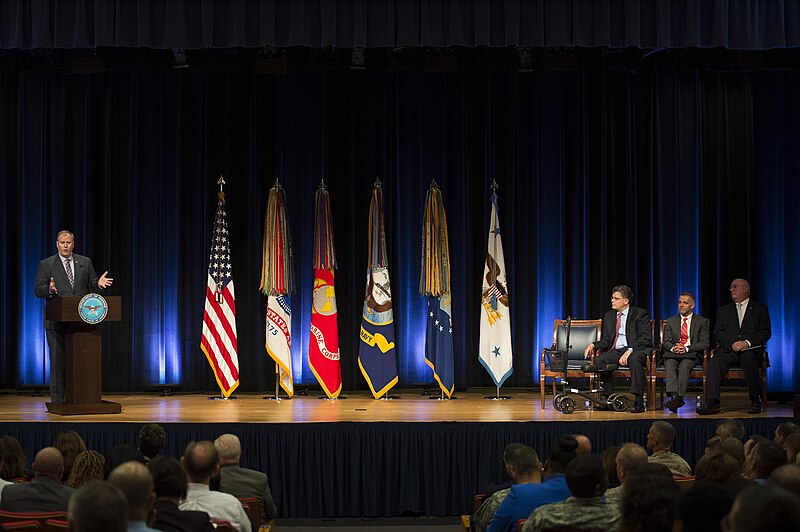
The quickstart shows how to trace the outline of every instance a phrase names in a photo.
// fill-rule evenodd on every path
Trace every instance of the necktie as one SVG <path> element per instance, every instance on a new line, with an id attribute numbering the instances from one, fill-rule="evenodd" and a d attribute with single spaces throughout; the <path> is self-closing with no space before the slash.
<path id="1" fill-rule="evenodd" d="M 73 271 L 71 265 L 71 259 L 67 258 L 66 260 L 65 258 L 65 267 L 68 279 L 72 288 L 74 288 L 74 278 Z"/>
<path id="2" fill-rule="evenodd" d="M 685 345 L 688 339 L 688 318 L 684 316 L 681 328 L 680 337 L 680 343 Z"/>
<path id="3" fill-rule="evenodd" d="M 611 347 L 613 349 L 615 349 L 619 335 L 619 331 L 620 329 L 622 312 L 618 312 L 617 317 L 615 331 L 615 335 L 613 343 Z"/>
<path id="4" fill-rule="evenodd" d="M 743 304 L 741 303 L 737 303 L 737 311 L 739 324 L 740 328 L 743 320 Z"/>

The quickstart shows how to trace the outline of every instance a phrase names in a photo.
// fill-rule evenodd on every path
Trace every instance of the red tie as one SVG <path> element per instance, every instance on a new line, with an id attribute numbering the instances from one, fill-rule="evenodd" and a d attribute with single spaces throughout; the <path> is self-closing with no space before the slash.
<path id="1" fill-rule="evenodd" d="M 681 328 L 680 343 L 685 345 L 688 340 L 688 326 L 687 322 L 688 318 L 684 316 L 683 321 Z"/>
<path id="2" fill-rule="evenodd" d="M 616 324 L 616 330 L 614 339 L 612 344 L 611 349 L 615 349 L 619 334 L 622 312 L 618 312 Z"/>

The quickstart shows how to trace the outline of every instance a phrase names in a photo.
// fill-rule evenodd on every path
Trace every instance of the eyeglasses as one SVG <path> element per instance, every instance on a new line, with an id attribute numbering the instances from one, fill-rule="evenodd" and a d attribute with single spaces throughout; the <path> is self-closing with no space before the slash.
<path id="1" fill-rule="evenodd" d="M 613 296 L 609 299 L 612 301 L 616 301 L 624 299 L 626 299 L 627 298 L 619 297 L 615 297 Z"/>

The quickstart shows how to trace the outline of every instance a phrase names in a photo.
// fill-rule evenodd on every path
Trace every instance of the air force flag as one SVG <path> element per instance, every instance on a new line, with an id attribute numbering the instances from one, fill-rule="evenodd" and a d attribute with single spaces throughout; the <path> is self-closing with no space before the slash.
<path id="1" fill-rule="evenodd" d="M 425 354 L 426 362 L 434 371 L 434 377 L 443 392 L 448 398 L 452 396 L 454 389 L 454 356 L 451 311 L 451 298 L 449 293 L 445 293 L 438 297 L 428 297 L 428 311 Z"/>

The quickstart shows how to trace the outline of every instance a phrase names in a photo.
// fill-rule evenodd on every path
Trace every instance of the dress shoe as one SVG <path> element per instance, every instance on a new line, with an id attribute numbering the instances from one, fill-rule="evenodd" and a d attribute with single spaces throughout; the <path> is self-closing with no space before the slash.
<path id="1" fill-rule="evenodd" d="M 639 396 L 635 398 L 633 407 L 631 408 L 630 413 L 641 413 L 645 412 L 645 410 L 643 400 L 641 396 Z"/>
<path id="2" fill-rule="evenodd" d="M 697 414 L 702 415 L 711 415 L 716 414 L 720 412 L 720 404 L 718 401 L 710 400 L 702 407 L 696 409 Z"/>
<path id="3" fill-rule="evenodd" d="M 680 407 L 685 406 L 685 401 L 681 397 L 676 395 L 676 396 L 671 397 L 669 401 L 665 405 L 671 412 L 676 413 Z"/>
<path id="4" fill-rule="evenodd" d="M 762 405 L 761 401 L 752 401 L 751 404 L 750 408 L 748 409 L 748 413 L 751 414 L 756 414 L 761 413 L 762 409 Z"/>

